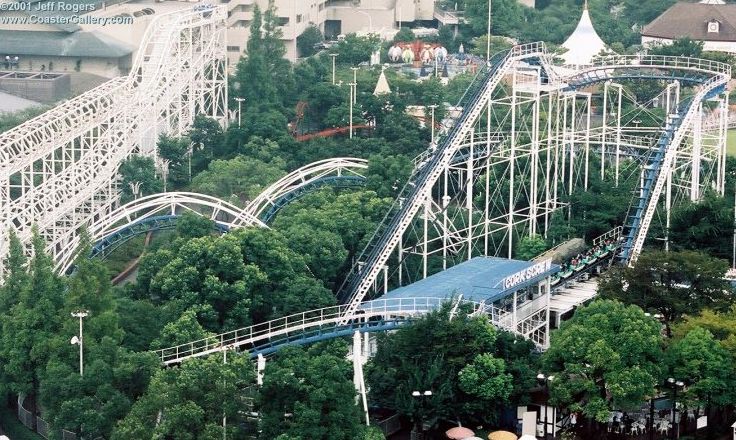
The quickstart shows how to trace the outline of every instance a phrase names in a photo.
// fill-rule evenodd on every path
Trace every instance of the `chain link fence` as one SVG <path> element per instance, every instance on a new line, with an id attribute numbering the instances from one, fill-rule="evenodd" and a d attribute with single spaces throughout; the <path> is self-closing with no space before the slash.
<path id="1" fill-rule="evenodd" d="M 20 422 L 29 429 L 36 432 L 45 439 L 48 439 L 50 430 L 52 429 L 46 421 L 40 417 L 35 416 L 32 412 L 28 410 L 24 407 L 25 399 L 25 395 L 19 395 L 17 402 L 17 416 Z M 77 437 L 75 433 L 62 429 L 60 431 L 62 440 L 77 440 Z"/>

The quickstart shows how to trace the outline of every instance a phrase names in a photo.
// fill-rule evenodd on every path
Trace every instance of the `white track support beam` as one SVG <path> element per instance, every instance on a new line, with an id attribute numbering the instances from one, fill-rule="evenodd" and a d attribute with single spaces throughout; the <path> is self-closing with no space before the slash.
<path id="1" fill-rule="evenodd" d="M 57 262 L 57 269 L 65 265 L 68 252 L 77 246 L 79 230 L 111 211 L 118 201 L 117 171 L 121 162 L 133 153 L 155 155 L 155 145 L 159 132 L 182 136 L 198 112 L 223 120 L 226 112 L 226 39 L 226 11 L 224 7 L 217 7 L 204 11 L 189 10 L 157 16 L 148 28 L 129 76 L 111 80 L 19 126 L 0 135 L 0 258 L 7 249 L 6 231 L 14 228 L 22 242 L 28 245 L 34 223 L 47 241 L 47 248 Z"/>

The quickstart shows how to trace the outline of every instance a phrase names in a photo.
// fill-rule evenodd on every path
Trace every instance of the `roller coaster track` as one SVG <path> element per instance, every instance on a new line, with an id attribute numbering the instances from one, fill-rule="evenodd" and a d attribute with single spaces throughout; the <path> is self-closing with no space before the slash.
<path id="1" fill-rule="evenodd" d="M 155 145 L 160 133 L 184 136 L 197 112 L 223 120 L 227 98 L 226 73 L 226 11 L 222 6 L 205 10 L 193 10 L 160 15 L 149 25 L 129 76 L 111 80 L 0 135 L 0 262 L 7 251 L 7 230 L 14 229 L 23 243 L 29 245 L 34 224 L 47 242 L 47 249 L 55 260 L 58 270 L 68 267 L 78 243 L 80 227 L 88 227 L 114 210 L 119 198 L 117 170 L 121 162 L 133 153 L 155 156 Z"/>
<path id="2" fill-rule="evenodd" d="M 183 344 L 154 351 L 165 365 L 177 364 L 187 359 L 204 356 L 230 349 L 248 350 L 251 357 L 276 351 L 278 347 L 286 344 L 307 343 L 351 334 L 354 330 L 367 331 L 385 331 L 407 323 L 437 309 L 449 300 L 437 298 L 404 298 L 402 299 L 379 299 L 362 303 L 358 311 L 350 321 L 344 323 L 343 318 L 348 306 L 340 305 L 299 313 L 251 326 L 242 328 Z M 460 301 L 471 306 L 470 313 L 487 313 L 493 324 L 503 328 L 509 328 L 511 324 L 510 312 L 479 303 L 468 301 Z"/>
<path id="3" fill-rule="evenodd" d="M 399 242 L 402 235 L 423 204 L 429 190 L 449 164 L 471 130 L 473 121 L 479 116 L 490 98 L 491 93 L 505 76 L 515 62 L 527 58 L 545 58 L 546 54 L 543 43 L 534 43 L 529 45 L 517 46 L 508 51 L 494 56 L 487 65 L 480 69 L 461 101 L 464 111 L 445 137 L 441 139 L 436 150 L 431 152 L 422 167 L 417 167 L 364 249 L 357 261 L 364 264 L 362 269 L 352 271 L 346 279 L 340 290 L 340 301 L 349 305 L 345 310 L 345 323 L 354 314 L 372 286 L 382 268 Z"/>
<path id="4" fill-rule="evenodd" d="M 687 113 L 681 114 L 682 122 L 675 126 L 672 117 L 658 146 L 656 157 L 648 174 L 644 190 L 645 198 L 638 203 L 642 211 L 633 215 L 640 219 L 629 225 L 624 253 L 629 263 L 640 251 L 660 195 L 666 175 L 687 128 L 694 119 L 697 107 L 702 100 L 721 90 L 730 77 L 730 65 L 701 59 L 659 56 L 625 56 L 603 57 L 593 65 L 565 77 L 555 77 L 543 44 L 515 46 L 509 51 L 493 57 L 488 65 L 481 69 L 461 101 L 463 113 L 435 150 L 430 149 L 425 153 L 426 159 L 421 162 L 358 258 L 356 266 L 342 285 L 339 294 L 340 301 L 349 305 L 345 318 L 346 322 L 357 309 L 375 282 L 381 270 L 420 208 L 439 175 L 447 166 L 497 86 L 515 63 L 523 60 L 532 65 L 540 65 L 546 79 L 550 80 L 564 91 L 573 91 L 612 79 L 675 79 L 691 85 L 700 85 L 700 89 Z M 648 186 L 657 181 L 652 191 Z"/>

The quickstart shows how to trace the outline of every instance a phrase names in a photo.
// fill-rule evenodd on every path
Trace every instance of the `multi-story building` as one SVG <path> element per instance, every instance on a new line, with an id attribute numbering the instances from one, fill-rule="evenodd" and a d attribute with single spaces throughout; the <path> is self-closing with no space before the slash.
<path id="1" fill-rule="evenodd" d="M 411 23 L 419 21 L 430 21 L 434 19 L 434 0 L 273 0 L 282 28 L 284 42 L 287 50 L 286 57 L 291 60 L 298 58 L 296 39 L 312 24 L 316 25 L 328 38 L 350 33 L 375 33 L 385 37 L 390 37 L 395 33 L 401 23 Z M 243 53 L 249 34 L 249 29 L 255 5 L 264 11 L 268 6 L 268 0 L 219 0 L 229 6 L 229 50 L 235 60 Z"/>
<path id="2" fill-rule="evenodd" d="M 56 9 L 56 0 L 0 0 L 0 18 L 20 17 L 16 21 L 4 19 L 0 23 L 0 63 L 7 55 L 12 60 L 19 59 L 12 67 L 19 70 L 40 71 L 80 71 L 110 77 L 127 73 L 146 28 L 157 14 L 191 7 L 196 2 L 147 0 L 75 0 L 74 5 L 85 6 L 78 11 L 63 11 Z M 362 33 L 376 33 L 386 38 L 391 37 L 402 23 L 409 23 L 434 20 L 434 0 L 274 0 L 287 51 L 285 56 L 292 61 L 298 57 L 296 40 L 312 23 L 329 37 L 353 32 Z M 231 65 L 235 65 L 245 50 L 255 6 L 263 10 L 267 9 L 269 0 L 202 0 L 208 3 L 225 4 L 228 10 L 228 50 Z M 27 22 L 30 15 L 52 18 L 78 16 L 115 19 L 114 23 L 101 25 L 90 20 L 84 24 Z"/>

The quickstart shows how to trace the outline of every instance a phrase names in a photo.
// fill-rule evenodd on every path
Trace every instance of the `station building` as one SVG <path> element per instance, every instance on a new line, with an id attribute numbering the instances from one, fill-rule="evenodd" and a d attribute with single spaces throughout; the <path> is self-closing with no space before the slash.
<path id="1" fill-rule="evenodd" d="M 476 257 L 411 284 L 388 292 L 380 298 L 388 302 L 389 307 L 393 301 L 398 305 L 412 298 L 432 298 L 450 301 L 459 298 L 483 305 L 493 324 L 499 327 L 519 334 L 532 340 L 541 348 L 547 348 L 550 320 L 551 276 L 560 270 L 560 266 L 549 260 L 539 262 L 514 260 L 494 257 Z"/>

